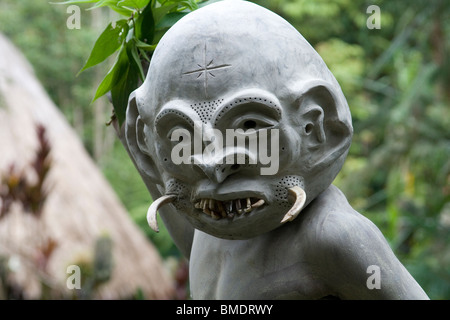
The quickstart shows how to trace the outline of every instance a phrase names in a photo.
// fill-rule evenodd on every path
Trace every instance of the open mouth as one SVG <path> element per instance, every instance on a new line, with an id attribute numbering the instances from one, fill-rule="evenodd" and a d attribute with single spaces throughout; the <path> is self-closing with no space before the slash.
<path id="1" fill-rule="evenodd" d="M 249 213 L 254 210 L 264 205 L 265 201 L 261 199 L 253 197 L 246 197 L 248 198 L 234 199 L 235 200 L 222 201 L 214 199 L 203 198 L 196 201 L 194 207 L 199 210 L 215 219 L 227 218 L 231 219 L 237 214 L 239 215 Z"/>
<path id="2" fill-rule="evenodd" d="M 240 215 L 248 213 L 265 205 L 265 200 L 255 197 L 248 197 L 223 201 L 210 198 L 202 198 L 194 201 L 194 207 L 199 210 L 217 220 L 223 218 L 233 218 L 236 214 Z M 306 200 L 306 195 L 304 190 L 299 186 L 288 188 L 288 193 L 293 203 L 292 207 L 284 216 L 280 223 L 282 224 L 288 221 L 294 220 L 302 209 Z M 150 226 L 155 232 L 159 232 L 157 220 L 157 212 L 159 208 L 169 203 L 176 202 L 178 198 L 178 194 L 166 194 L 153 201 L 147 212 L 147 220 Z"/>

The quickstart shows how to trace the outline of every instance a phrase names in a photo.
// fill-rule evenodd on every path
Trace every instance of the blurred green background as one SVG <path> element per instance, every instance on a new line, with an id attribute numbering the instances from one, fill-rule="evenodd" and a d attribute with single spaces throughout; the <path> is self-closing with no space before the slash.
<path id="1" fill-rule="evenodd" d="M 450 80 L 450 1 L 381 1 L 341 0 L 335 1 L 313 0 L 260 0 L 255 2 L 277 13 L 293 24 L 321 55 L 339 82 L 348 101 L 353 116 L 354 138 L 347 161 L 335 182 L 344 192 L 355 209 L 372 220 L 382 231 L 395 253 L 432 299 L 450 299 Z M 165 230 L 156 235 L 148 227 L 145 215 L 151 200 L 141 179 L 111 127 L 105 126 L 111 115 L 111 106 L 105 96 L 91 104 L 97 86 L 112 64 L 111 60 L 76 76 L 86 60 L 96 39 L 109 21 L 117 19 L 108 9 L 85 10 L 88 6 L 82 6 L 80 29 L 67 29 L 66 22 L 70 14 L 66 12 L 67 6 L 50 4 L 47 0 L 3 0 L 0 4 L 0 30 L 20 48 L 35 68 L 36 73 L 51 97 L 64 113 L 136 222 L 156 246 L 164 258 L 181 257 Z M 372 13 L 365 12 L 371 4 L 380 7 L 380 29 L 369 29 L 366 24 Z"/>

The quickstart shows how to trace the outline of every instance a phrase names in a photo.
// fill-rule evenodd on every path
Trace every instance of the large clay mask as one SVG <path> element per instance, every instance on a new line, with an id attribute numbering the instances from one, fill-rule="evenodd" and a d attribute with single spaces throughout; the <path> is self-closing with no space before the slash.
<path id="1" fill-rule="evenodd" d="M 218 237 L 233 239 L 244 239 L 270 231 L 295 218 L 305 206 L 330 185 L 341 167 L 349 147 L 352 129 L 348 107 L 337 83 L 319 56 L 297 31 L 280 17 L 256 5 L 242 1 L 225 1 L 202 8 L 182 19 L 165 34 L 154 54 L 146 81 L 131 97 L 127 112 L 126 135 L 129 150 L 145 181 L 158 188 L 149 188 L 155 200 L 149 210 L 149 224 L 156 229 L 156 211 L 160 206 L 171 203 L 170 207 L 184 215 L 195 228 Z"/>

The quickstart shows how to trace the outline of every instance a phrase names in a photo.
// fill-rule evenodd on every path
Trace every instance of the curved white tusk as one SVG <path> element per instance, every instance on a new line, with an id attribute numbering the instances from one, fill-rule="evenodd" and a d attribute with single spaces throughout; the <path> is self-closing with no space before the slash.
<path id="1" fill-rule="evenodd" d="M 147 221 L 152 230 L 156 231 L 154 232 L 159 232 L 159 229 L 157 221 L 157 212 L 159 208 L 166 204 L 173 202 L 177 197 L 177 195 L 165 195 L 152 202 L 147 212 Z"/>
<path id="2" fill-rule="evenodd" d="M 302 209 L 305 203 L 306 199 L 306 194 L 304 190 L 300 187 L 299 186 L 295 186 L 293 187 L 288 189 L 288 191 L 289 195 L 293 196 L 295 200 L 294 204 L 291 208 L 285 215 L 281 221 L 282 224 L 288 221 L 291 221 L 295 219 Z"/>

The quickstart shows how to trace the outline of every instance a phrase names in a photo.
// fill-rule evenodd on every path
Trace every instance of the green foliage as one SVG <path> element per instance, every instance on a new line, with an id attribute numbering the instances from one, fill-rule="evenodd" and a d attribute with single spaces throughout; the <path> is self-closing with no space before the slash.
<path id="1" fill-rule="evenodd" d="M 80 71 L 81 72 L 86 69 L 104 61 L 107 58 L 119 49 L 124 41 L 126 36 L 128 32 L 128 24 L 126 18 L 118 21 L 117 20 L 114 24 L 111 22 L 99 37 L 96 42 L 92 51 L 85 65 Z"/>
<path id="2" fill-rule="evenodd" d="M 158 40 L 163 33 L 187 13 L 198 8 L 197 0 L 172 0 L 168 1 L 150 0 L 72 0 L 59 3 L 64 4 L 96 3 L 88 9 L 107 7 L 126 17 L 108 25 L 98 38 L 81 72 L 102 62 L 117 51 L 119 51 L 112 67 L 99 85 L 95 94 L 94 100 L 110 92 L 115 115 L 120 126 L 125 119 L 125 113 L 129 95 L 138 85 L 139 81 L 144 81 L 145 75 L 145 63 L 150 61 L 152 53 L 156 47 Z"/>

